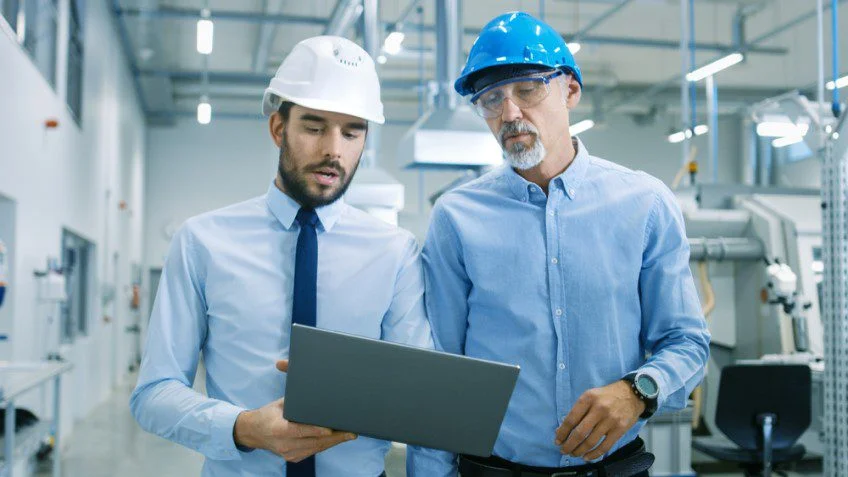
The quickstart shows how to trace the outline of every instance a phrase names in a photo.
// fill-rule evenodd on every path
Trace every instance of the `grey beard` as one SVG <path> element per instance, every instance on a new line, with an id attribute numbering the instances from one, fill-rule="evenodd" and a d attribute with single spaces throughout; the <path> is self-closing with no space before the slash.
<path id="1" fill-rule="evenodd" d="M 545 148 L 537 136 L 533 146 L 529 148 L 521 142 L 514 143 L 510 149 L 504 149 L 504 159 L 514 168 L 520 170 L 527 170 L 541 163 L 546 154 Z"/>

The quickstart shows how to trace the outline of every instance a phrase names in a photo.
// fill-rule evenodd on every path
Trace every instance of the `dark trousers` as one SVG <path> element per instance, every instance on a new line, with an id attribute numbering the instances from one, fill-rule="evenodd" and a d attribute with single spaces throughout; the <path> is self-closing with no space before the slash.
<path id="1" fill-rule="evenodd" d="M 535 467 L 516 463 L 494 456 L 487 458 L 482 458 L 470 456 L 460 456 L 460 474 L 464 477 L 540 477 L 561 474 L 572 474 L 577 476 L 608 477 L 608 471 L 617 477 L 647 477 L 650 466 L 653 461 L 653 456 L 645 451 L 644 443 L 638 436 L 634 441 L 629 443 L 598 463 L 559 468 Z M 621 467 L 622 464 L 626 465 L 626 470 Z"/>

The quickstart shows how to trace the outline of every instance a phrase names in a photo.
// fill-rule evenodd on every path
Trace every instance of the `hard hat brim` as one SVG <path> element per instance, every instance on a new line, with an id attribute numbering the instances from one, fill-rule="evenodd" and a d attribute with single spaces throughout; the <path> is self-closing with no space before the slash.
<path id="1" fill-rule="evenodd" d="M 277 111 L 280 103 L 283 101 L 288 101 L 303 107 L 324 111 L 339 113 L 361 118 L 367 121 L 382 125 L 386 122 L 383 114 L 364 114 L 359 110 L 353 110 L 356 108 L 346 108 L 340 105 L 335 101 L 329 101 L 311 98 L 301 98 L 290 96 L 282 95 L 268 87 L 265 92 L 263 99 L 263 115 L 267 117 Z M 282 101 L 275 101 L 274 97 L 278 98 Z"/>

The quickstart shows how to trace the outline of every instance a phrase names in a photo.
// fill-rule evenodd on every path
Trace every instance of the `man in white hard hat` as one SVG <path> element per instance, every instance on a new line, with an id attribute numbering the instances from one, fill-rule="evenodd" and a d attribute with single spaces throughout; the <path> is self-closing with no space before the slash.
<path id="1" fill-rule="evenodd" d="M 133 414 L 143 428 L 206 455 L 203 476 L 376 477 L 384 474 L 384 457 L 391 443 L 323 428 L 292 423 L 283 418 L 286 361 L 293 322 L 432 349 L 433 343 L 423 304 L 423 280 L 418 247 L 412 235 L 345 204 L 341 198 L 356 171 L 365 143 L 369 122 L 384 123 L 379 83 L 372 58 L 362 48 L 344 38 L 325 36 L 302 40 L 285 59 L 265 92 L 263 107 L 273 141 L 280 149 L 278 172 L 266 195 L 189 219 L 174 237 L 151 316 L 147 346 L 131 404 Z M 201 351 L 205 361 L 208 398 L 192 389 Z M 420 450 L 409 447 L 411 457 Z"/>

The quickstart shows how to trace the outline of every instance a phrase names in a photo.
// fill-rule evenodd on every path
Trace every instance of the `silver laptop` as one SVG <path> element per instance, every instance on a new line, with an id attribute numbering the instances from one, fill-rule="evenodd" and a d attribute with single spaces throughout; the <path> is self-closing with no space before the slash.
<path id="1" fill-rule="evenodd" d="M 284 408 L 284 416 L 287 420 L 351 432 L 364 436 L 485 457 L 491 454 L 519 373 L 519 367 L 423 349 L 295 324 L 292 331 Z"/>

